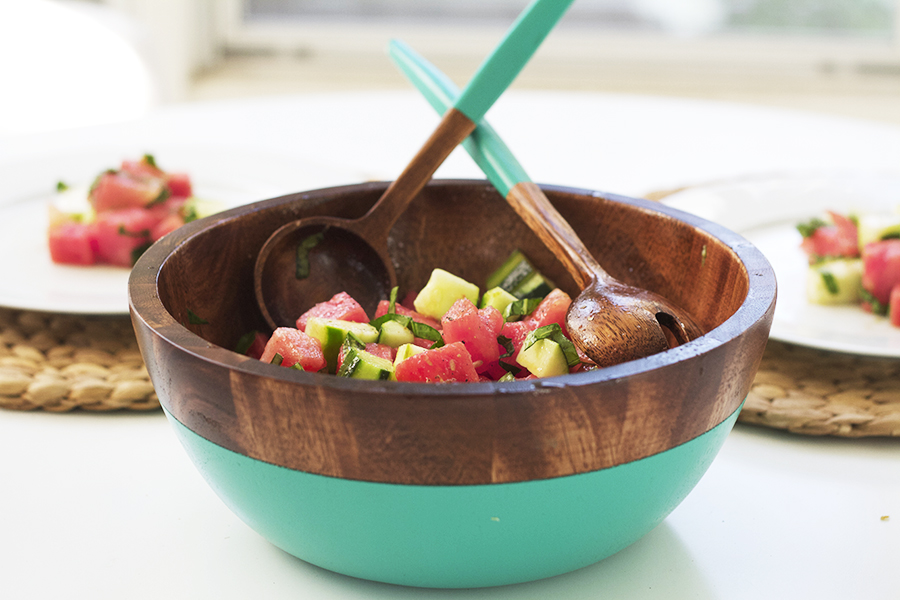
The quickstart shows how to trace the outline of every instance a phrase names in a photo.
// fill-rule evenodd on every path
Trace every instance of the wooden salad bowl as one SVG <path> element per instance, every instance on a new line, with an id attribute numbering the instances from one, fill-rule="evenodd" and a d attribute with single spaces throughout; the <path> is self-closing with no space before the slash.
<path id="1" fill-rule="evenodd" d="M 675 349 L 611 367 L 542 380 L 443 385 L 361 381 L 276 367 L 231 351 L 245 333 L 266 328 L 255 302 L 253 284 L 254 258 L 269 235 L 285 222 L 318 214 L 358 218 L 379 198 L 387 183 L 368 183 L 294 194 L 244 206 L 184 226 L 149 249 L 134 267 L 129 284 L 131 314 L 144 359 L 164 410 L 203 476 L 240 517 L 279 547 L 321 567 L 374 580 L 433 587 L 469 587 L 526 581 L 563 573 L 600 560 L 635 541 L 661 521 L 693 487 L 712 460 L 733 425 L 762 357 L 774 311 L 776 286 L 773 269 L 759 251 L 741 237 L 717 225 L 652 202 L 578 189 L 544 186 L 547 196 L 613 277 L 667 297 L 691 313 L 706 334 Z M 521 249 L 537 268 L 573 297 L 579 292 L 562 267 L 487 181 L 432 181 L 394 224 L 389 244 L 402 294 L 422 287 L 436 266 L 479 284 L 515 249 Z M 303 300 L 308 307 L 333 296 L 340 266 L 321 276 L 321 295 Z"/>

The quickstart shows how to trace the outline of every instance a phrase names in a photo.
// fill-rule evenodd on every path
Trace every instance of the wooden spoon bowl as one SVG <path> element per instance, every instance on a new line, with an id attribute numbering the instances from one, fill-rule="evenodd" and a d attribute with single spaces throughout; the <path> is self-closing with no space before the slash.
<path id="1" fill-rule="evenodd" d="M 355 576 L 403 584 L 448 587 L 494 585 L 550 576 L 593 563 L 635 541 L 660 522 L 693 488 L 727 436 L 759 366 L 774 311 L 776 279 L 766 259 L 743 238 L 713 224 L 654 203 L 583 190 L 545 186 L 547 196 L 606 269 L 617 279 L 661 294 L 688 310 L 707 334 L 671 350 L 602 369 L 542 380 L 440 385 L 360 381 L 276 367 L 235 353 L 232 349 L 246 332 L 268 328 L 253 295 L 254 260 L 265 240 L 288 221 L 327 215 L 353 220 L 369 211 L 387 184 L 371 183 L 290 195 L 239 208 L 186 225 L 149 249 L 132 271 L 129 288 L 132 317 L 147 368 L 172 427 L 205 478 L 242 519 L 279 547 L 314 564 Z M 479 283 L 517 247 L 571 296 L 580 290 L 559 262 L 498 193 L 485 181 L 432 181 L 396 221 L 387 243 L 401 292 L 422 286 L 437 266 Z M 331 274 L 312 272 L 311 277 L 328 279 Z"/>

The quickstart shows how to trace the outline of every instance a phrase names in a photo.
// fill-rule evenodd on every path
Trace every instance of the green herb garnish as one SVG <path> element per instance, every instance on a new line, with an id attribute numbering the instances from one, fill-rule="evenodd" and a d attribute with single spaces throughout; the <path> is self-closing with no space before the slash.
<path id="1" fill-rule="evenodd" d="M 63 192 L 69 189 L 69 185 L 64 182 L 60 180 L 60 181 L 57 182 L 56 187 L 57 192 Z"/>
<path id="2" fill-rule="evenodd" d="M 863 289 L 860 292 L 860 297 L 864 303 L 868 304 L 873 313 L 877 315 L 884 316 L 888 315 L 888 305 L 881 303 L 870 291 Z"/>
<path id="3" fill-rule="evenodd" d="M 190 324 L 200 324 L 200 325 L 209 323 L 208 321 L 200 317 L 188 308 L 187 310 L 188 320 Z"/>
<path id="4" fill-rule="evenodd" d="M 254 330 L 244 334 L 238 341 L 235 347 L 235 352 L 242 354 L 246 354 L 246 353 L 255 340 L 257 333 L 258 332 Z"/>
<path id="5" fill-rule="evenodd" d="M 171 196 L 171 192 L 167 186 L 164 186 L 157 197 L 147 204 L 147 207 L 158 205 L 163 203 Z"/>
<path id="6" fill-rule="evenodd" d="M 817 217 L 815 217 L 804 223 L 797 223 L 796 228 L 804 238 L 811 237 L 817 229 L 828 225 L 825 221 Z"/>
<path id="7" fill-rule="evenodd" d="M 833 295 L 837 295 L 839 292 L 839 286 L 836 279 L 832 273 L 826 272 L 821 272 L 821 276 L 824 284 L 828 292 Z"/>
<path id="8" fill-rule="evenodd" d="M 325 231 L 324 230 L 305 238 L 298 244 L 296 252 L 296 262 L 295 275 L 297 279 L 304 279 L 310 276 L 310 269 L 309 254 L 310 250 L 319 244 L 323 240 Z"/>
<path id="9" fill-rule="evenodd" d="M 511 339 L 503 335 L 497 337 L 498 344 L 504 348 L 505 352 L 499 357 L 502 358 L 511 357 L 514 351 L 514 346 Z"/>
<path id="10" fill-rule="evenodd" d="M 503 310 L 503 316 L 505 321 L 516 320 L 533 312 L 543 299 L 541 298 L 524 298 L 511 303 Z"/>
<path id="11" fill-rule="evenodd" d="M 140 230 L 135 232 L 130 231 L 126 229 L 125 225 L 119 225 L 117 232 L 120 235 L 128 237 L 143 238 L 149 237 L 151 233 L 149 229 Z"/>
<path id="12" fill-rule="evenodd" d="M 143 253 L 147 251 L 152 244 L 153 243 L 149 241 L 136 247 L 132 250 L 130 258 L 131 258 L 132 267 L 142 255 Z"/>
<path id="13" fill-rule="evenodd" d="M 148 153 L 143 155 L 143 160 L 147 165 L 152 167 L 154 168 L 158 168 L 154 155 Z"/>
<path id="14" fill-rule="evenodd" d="M 521 374 L 522 369 L 514 365 L 510 364 L 500 361 L 499 364 L 502 369 L 506 372 L 504 376 L 500 378 L 502 381 L 508 375 L 512 377 L 512 379 L 505 379 L 506 381 L 513 380 L 520 372 Z"/>

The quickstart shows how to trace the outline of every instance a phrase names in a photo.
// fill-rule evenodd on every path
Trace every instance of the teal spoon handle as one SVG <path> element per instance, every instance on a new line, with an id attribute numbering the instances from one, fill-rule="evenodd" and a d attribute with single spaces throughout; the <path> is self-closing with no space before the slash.
<path id="1" fill-rule="evenodd" d="M 463 113 L 472 121 L 477 123 L 500 96 L 506 90 L 574 0 L 533 0 L 529 6 L 522 12 L 506 34 L 502 41 L 484 61 L 466 87 L 453 104 L 453 108 Z"/>
<path id="2" fill-rule="evenodd" d="M 508 196 L 510 189 L 519 183 L 530 181 L 529 177 L 508 147 L 486 120 L 482 119 L 477 122 L 477 129 L 461 144 L 504 198 Z M 459 88 L 442 72 L 404 42 L 397 40 L 392 40 L 389 45 L 389 56 L 401 71 L 423 95 L 436 112 L 443 114 L 452 106 L 459 96 Z"/>

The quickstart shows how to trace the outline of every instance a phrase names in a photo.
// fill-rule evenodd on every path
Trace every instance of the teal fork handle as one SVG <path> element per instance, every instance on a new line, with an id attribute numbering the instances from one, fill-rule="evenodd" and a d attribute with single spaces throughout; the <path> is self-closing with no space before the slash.
<path id="1" fill-rule="evenodd" d="M 500 43 L 484 61 L 466 87 L 453 104 L 454 108 L 466 115 L 470 120 L 476 123 L 485 115 L 487 111 L 513 81 L 574 0 L 533 0 L 519 16 Z"/>
<path id="2" fill-rule="evenodd" d="M 475 130 L 462 144 L 467 151 L 502 196 L 506 197 L 512 187 L 519 183 L 530 181 L 529 177 L 508 147 L 486 120 L 480 119 Z M 459 88 L 441 71 L 401 40 L 392 40 L 389 45 L 389 55 L 401 71 L 415 86 L 438 113 L 443 115 L 454 103 L 459 95 Z"/>

